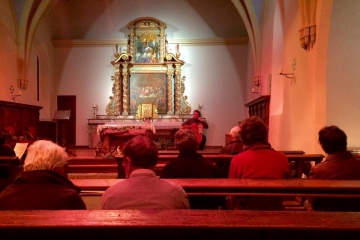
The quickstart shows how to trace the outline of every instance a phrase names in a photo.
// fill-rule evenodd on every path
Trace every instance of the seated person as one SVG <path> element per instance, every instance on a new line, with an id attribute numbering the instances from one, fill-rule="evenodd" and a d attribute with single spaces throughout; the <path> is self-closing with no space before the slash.
<path id="1" fill-rule="evenodd" d="M 175 146 L 179 151 L 178 157 L 165 165 L 161 178 L 219 178 L 220 174 L 219 170 L 214 163 L 209 161 L 205 160 L 201 154 L 197 153 L 197 148 L 198 142 L 195 133 L 191 130 L 179 130 L 175 135 Z M 192 209 L 216 209 L 222 206 L 225 202 L 225 197 L 196 197 L 193 196 L 189 197 L 190 205 Z"/>
<path id="2" fill-rule="evenodd" d="M 240 129 L 239 126 L 234 126 L 230 131 L 230 135 L 231 141 L 224 146 L 220 151 L 219 154 L 228 154 L 235 155 L 243 151 L 243 144 L 239 133 Z M 228 178 L 228 174 L 230 165 L 230 162 L 225 162 L 218 166 L 221 170 L 221 176 L 225 178 Z"/>
<path id="3" fill-rule="evenodd" d="M 101 203 L 101 209 L 115 210 L 118 209 L 189 209 L 189 202 L 186 194 L 180 186 L 172 184 L 164 180 L 158 179 L 153 169 L 157 163 L 158 159 L 158 150 L 156 144 L 148 137 L 140 135 L 133 138 L 126 143 L 122 150 L 124 160 L 126 177 L 127 179 L 109 187 L 102 196 Z"/>
<path id="4" fill-rule="evenodd" d="M 240 136 L 244 145 L 244 151 L 233 157 L 230 165 L 229 178 L 236 179 L 284 179 L 289 178 L 289 165 L 287 157 L 282 153 L 274 150 L 267 141 L 268 131 L 264 122 L 258 117 L 253 116 L 241 122 L 239 126 L 240 128 Z M 230 197 L 230 202 L 229 206 L 236 209 L 259 210 L 283 210 L 283 197 Z"/>
<path id="5" fill-rule="evenodd" d="M 3 190 L 0 195 L 0 209 L 7 210 L 54 210 L 77 209 L 79 210 L 87 208 L 79 194 L 80 189 L 73 184 L 67 177 L 66 169 L 67 163 L 67 155 L 64 149 L 50 141 L 40 140 L 33 143 L 28 149 L 28 153 L 24 163 L 24 171 L 19 173 L 13 184 L 10 185 Z"/>
<path id="6" fill-rule="evenodd" d="M 312 167 L 310 171 L 310 179 L 326 179 L 349 180 L 360 180 L 360 160 L 354 157 L 351 153 L 347 151 L 347 137 L 344 131 L 335 126 L 329 126 L 321 129 L 318 134 L 319 136 L 319 142 L 322 148 L 328 155 L 324 161 Z M 313 210 L 324 211 L 360 211 L 360 199 L 354 198 L 345 199 L 343 198 L 313 198 L 308 200 L 311 204 Z"/>
<path id="7" fill-rule="evenodd" d="M 193 118 L 191 118 L 186 121 L 181 125 L 184 126 L 193 126 L 197 127 L 198 124 L 201 124 L 203 128 L 208 129 L 209 126 L 208 125 L 205 120 L 204 121 L 201 117 L 201 114 L 199 110 L 194 110 L 193 113 Z M 200 135 L 199 149 L 202 150 L 204 150 L 206 142 L 206 137 L 202 134 L 199 133 Z"/>
<path id="8" fill-rule="evenodd" d="M 235 155 L 243 151 L 243 144 L 239 133 L 240 129 L 239 126 L 234 126 L 230 131 L 230 135 L 231 141 L 224 146 L 220 151 L 220 154 L 230 154 Z"/>
<path id="9" fill-rule="evenodd" d="M 10 145 L 6 144 L 7 137 L 5 135 L 1 135 L 0 138 L 0 156 L 15 156 L 15 153 L 13 149 Z"/>

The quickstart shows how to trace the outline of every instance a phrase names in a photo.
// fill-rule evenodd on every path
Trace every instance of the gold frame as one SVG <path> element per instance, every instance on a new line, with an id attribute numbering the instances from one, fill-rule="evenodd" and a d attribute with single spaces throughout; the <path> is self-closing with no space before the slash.
<path id="1" fill-rule="evenodd" d="M 156 105 L 150 103 L 146 103 L 144 104 L 139 104 L 137 113 L 136 118 L 140 119 L 152 117 L 150 118 L 158 118 L 158 114 L 157 110 Z"/>
<path id="2" fill-rule="evenodd" d="M 110 96 L 110 101 L 106 108 L 107 115 L 131 115 L 130 108 L 130 88 L 131 74 L 140 73 L 162 73 L 166 75 L 166 115 L 173 115 L 189 114 L 191 110 L 190 106 L 185 95 L 183 95 L 185 88 L 184 83 L 185 77 L 181 78 L 181 68 L 185 62 L 179 59 L 180 55 L 178 44 L 175 54 L 167 52 L 167 43 L 165 31 L 166 24 L 155 18 L 145 17 L 132 20 L 127 26 L 130 31 L 128 37 L 128 43 L 127 52 L 118 53 L 118 46 L 114 55 L 116 59 L 110 63 L 116 68 L 112 77 L 113 85 L 112 91 L 114 96 Z M 136 42 L 146 35 L 156 37 L 157 41 L 156 55 L 154 61 L 146 62 L 136 62 L 138 48 Z"/>

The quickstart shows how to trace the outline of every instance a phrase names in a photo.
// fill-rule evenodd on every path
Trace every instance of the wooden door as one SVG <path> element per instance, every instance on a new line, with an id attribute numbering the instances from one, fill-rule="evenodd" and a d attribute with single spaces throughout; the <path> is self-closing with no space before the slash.
<path id="1" fill-rule="evenodd" d="M 73 146 L 75 146 L 76 140 L 76 96 L 66 95 L 60 96 L 62 95 L 58 95 L 57 98 L 57 110 L 70 110 L 71 112 L 70 118 L 69 121 L 62 121 L 64 122 L 58 124 L 58 141 L 60 145 Z M 63 139 L 63 134 L 64 134 L 61 128 L 61 124 L 64 124 L 65 132 L 65 136 L 66 142 L 64 143 L 62 139 Z"/>

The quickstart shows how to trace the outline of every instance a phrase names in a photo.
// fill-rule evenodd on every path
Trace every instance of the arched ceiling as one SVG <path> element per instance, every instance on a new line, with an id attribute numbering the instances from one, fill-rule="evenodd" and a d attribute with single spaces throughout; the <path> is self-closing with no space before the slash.
<path id="1" fill-rule="evenodd" d="M 118 37 L 115 33 L 128 22 L 115 22 L 120 17 L 116 14 L 120 14 L 126 19 L 132 20 L 130 14 L 133 14 L 133 19 L 139 17 L 148 15 L 153 13 L 152 17 L 158 18 L 166 23 L 171 28 L 175 24 L 170 21 L 175 20 L 177 23 L 182 20 L 186 21 L 190 18 L 194 18 L 194 24 L 195 28 L 199 19 L 212 31 L 214 37 L 224 38 L 247 37 L 248 35 L 243 22 L 239 14 L 232 1 L 228 0 L 164 0 L 89 0 L 60 0 L 54 6 L 50 12 L 52 25 L 52 38 L 56 40 L 61 39 L 106 38 L 111 38 Z M 209 36 L 201 36 L 201 29 L 195 30 L 191 32 L 191 26 L 187 26 L 189 29 L 189 38 L 198 38 L 192 35 L 198 34 L 200 38 Z M 88 30 L 96 28 L 96 23 L 104 27 L 97 27 L 96 33 L 94 30 L 90 35 Z M 157 8 L 161 12 L 162 18 L 155 16 Z M 179 9 L 188 9 L 184 12 L 179 11 Z M 197 15 L 197 19 L 189 14 Z M 175 25 L 173 28 L 179 27 Z"/>

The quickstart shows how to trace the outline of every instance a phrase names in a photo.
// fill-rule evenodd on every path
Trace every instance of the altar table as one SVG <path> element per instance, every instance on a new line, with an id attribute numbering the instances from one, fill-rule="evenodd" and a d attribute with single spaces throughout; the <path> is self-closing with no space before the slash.
<path id="1" fill-rule="evenodd" d="M 107 155 L 118 148 L 121 149 L 124 144 L 129 140 L 134 137 L 138 135 L 151 135 L 157 142 L 160 139 L 167 139 L 168 141 L 172 141 L 174 133 L 180 128 L 182 122 L 158 122 L 154 123 L 153 122 L 149 123 L 132 123 L 127 125 L 121 124 L 105 124 L 97 126 L 97 135 L 99 135 L 101 139 L 101 153 Z M 150 134 L 148 131 L 152 132 L 154 134 Z"/>

